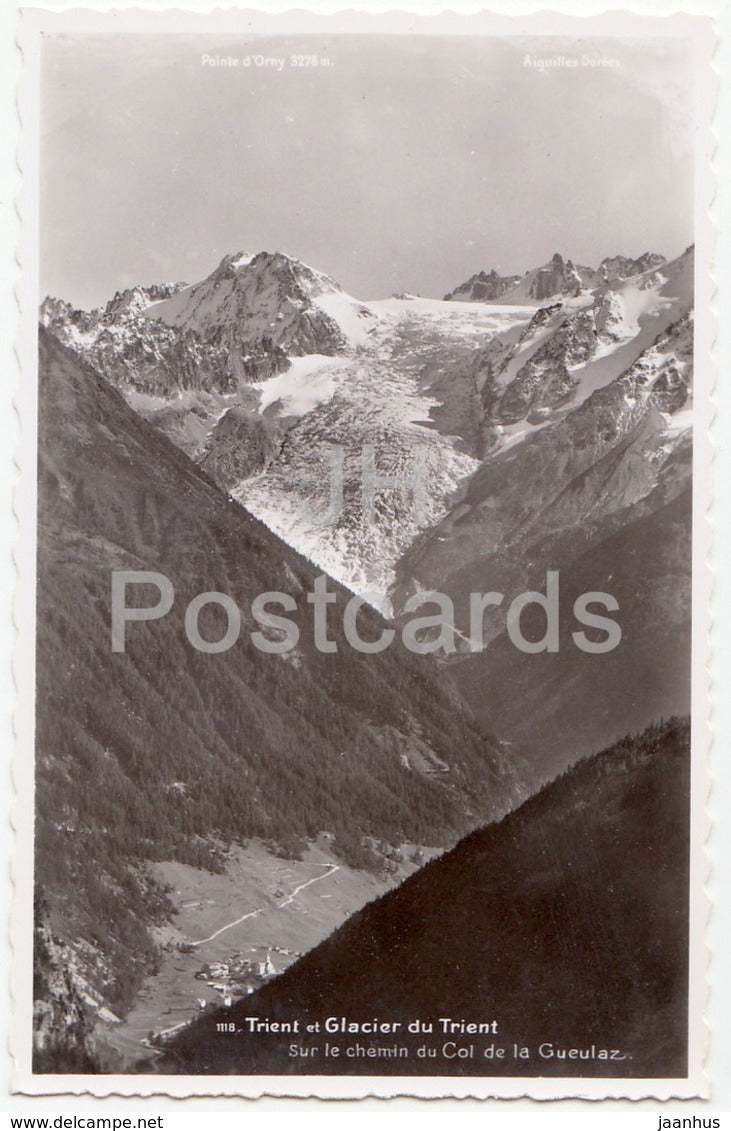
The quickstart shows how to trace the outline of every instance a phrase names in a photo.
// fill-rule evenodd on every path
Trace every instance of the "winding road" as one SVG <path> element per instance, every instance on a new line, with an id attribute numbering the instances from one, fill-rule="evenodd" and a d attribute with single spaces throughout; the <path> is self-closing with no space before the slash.
<path id="1" fill-rule="evenodd" d="M 267 911 L 280 910 L 291 904 L 299 893 L 306 888 L 325 879 L 339 870 L 339 866 L 332 864 L 315 866 L 325 867 L 325 872 L 321 875 L 316 876 L 300 884 L 280 903 L 259 908 L 246 913 L 235 920 L 223 926 L 209 936 L 199 940 L 191 940 L 187 945 L 196 947 L 212 941 L 225 932 L 249 919 L 254 918 Z"/>

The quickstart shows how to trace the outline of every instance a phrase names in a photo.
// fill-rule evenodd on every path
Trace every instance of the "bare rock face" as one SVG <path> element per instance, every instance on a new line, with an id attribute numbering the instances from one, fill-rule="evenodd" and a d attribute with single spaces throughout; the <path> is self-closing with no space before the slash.
<path id="1" fill-rule="evenodd" d="M 47 328 L 51 328 L 53 324 L 62 320 L 71 318 L 75 312 L 72 304 L 64 300 L 49 295 L 44 298 L 39 308 L 39 320 L 40 324 Z"/>
<path id="2" fill-rule="evenodd" d="M 46 299 L 41 307 L 40 322 L 63 344 L 91 363 L 110 383 L 123 390 L 130 389 L 153 395 L 167 396 L 185 389 L 227 391 L 235 385 L 235 374 L 231 359 L 220 344 L 204 340 L 194 329 L 168 327 L 163 322 L 142 318 L 141 289 L 116 295 L 103 310 L 82 311 L 56 299 Z M 161 288 L 147 288 L 153 294 Z"/>
<path id="3" fill-rule="evenodd" d="M 561 255 L 556 252 L 549 263 L 527 272 L 524 276 L 516 275 L 502 276 L 494 269 L 479 272 L 444 297 L 446 301 L 487 302 L 500 301 L 519 301 L 526 298 L 542 302 L 555 296 L 572 297 L 599 281 L 599 275 L 592 268 L 576 265 L 569 259 L 565 261 Z"/>
<path id="4" fill-rule="evenodd" d="M 240 253 L 226 256 L 210 276 L 192 287 L 179 283 L 130 288 L 117 293 L 101 310 L 83 311 L 55 298 L 44 299 L 39 320 L 59 341 L 86 359 L 116 387 L 162 397 L 174 396 L 182 390 L 228 393 L 245 384 L 267 379 L 289 368 L 289 357 L 310 354 L 334 355 L 348 351 L 349 345 L 338 323 L 316 302 L 320 297 L 343 294 L 334 280 L 281 253 L 261 253 L 252 257 Z"/>
<path id="5" fill-rule="evenodd" d="M 98 1071 L 92 1049 L 91 1028 L 84 1004 L 71 974 L 72 958 L 67 947 L 55 937 L 47 918 L 48 909 L 43 899 L 37 897 L 34 918 L 34 952 L 33 1065 L 35 1072 L 71 1072 L 82 1073 Z"/>
<path id="6" fill-rule="evenodd" d="M 621 255 L 605 258 L 597 269 L 576 263 L 555 253 L 548 263 L 528 271 L 523 275 L 502 276 L 494 269 L 478 272 L 445 296 L 445 300 L 475 302 L 519 302 L 526 299 L 542 302 L 555 297 L 573 297 L 603 284 L 615 283 L 656 269 L 665 262 L 665 257 L 656 253 L 647 252 L 636 258 Z"/>
<path id="7" fill-rule="evenodd" d="M 118 291 L 104 307 L 104 314 L 110 317 L 139 313 L 153 303 L 166 299 L 185 288 L 187 284 L 183 282 L 138 286 Z"/>
<path id="8" fill-rule="evenodd" d="M 691 248 L 676 260 L 623 280 L 599 283 L 589 294 L 540 307 L 519 333 L 497 334 L 477 352 L 471 374 L 480 397 L 484 446 L 481 463 L 457 497 L 449 514 L 409 549 L 396 566 L 397 581 L 390 594 L 397 617 L 411 594 L 435 588 L 453 599 L 460 634 L 459 658 L 444 660 L 475 712 L 552 774 L 582 750 L 643 725 L 643 720 L 687 709 L 690 578 L 689 562 L 693 339 L 692 293 L 693 253 Z M 503 617 L 490 613 L 484 618 L 485 651 L 470 654 L 469 594 L 494 590 L 512 596 L 530 589 L 543 589 L 548 568 L 558 571 L 569 617 L 574 594 L 597 589 L 614 595 L 622 611 L 623 642 L 602 668 L 602 717 L 588 718 L 582 706 L 597 694 L 596 673 L 569 640 L 554 667 L 528 663 L 507 639 Z M 657 656 L 667 657 L 658 677 Z"/>
<path id="9" fill-rule="evenodd" d="M 601 341 L 609 344 L 621 340 L 623 332 L 623 312 L 621 300 L 617 292 L 606 285 L 600 285 L 596 292 L 594 308 L 594 322 L 598 337 Z"/>
<path id="10" fill-rule="evenodd" d="M 688 398 L 689 391 L 685 374 L 678 369 L 677 365 L 671 362 L 663 367 L 653 386 L 652 399 L 662 413 L 672 414 L 682 409 Z"/>
<path id="11" fill-rule="evenodd" d="M 514 424 L 526 417 L 529 423 L 538 423 L 552 410 L 566 403 L 574 393 L 575 383 L 571 370 L 587 362 L 596 351 L 597 341 L 593 310 L 580 311 L 562 322 L 557 330 L 543 342 L 530 358 L 518 371 L 514 379 L 507 387 L 494 414 L 494 422 L 504 425 Z"/>
<path id="12" fill-rule="evenodd" d="M 636 258 L 620 255 L 603 259 L 599 266 L 599 274 L 608 281 L 622 280 L 655 269 L 665 261 L 665 257 L 657 253 L 646 252 Z"/>
<path id="13" fill-rule="evenodd" d="M 207 443 L 205 452 L 198 465 L 221 487 L 228 490 L 238 483 L 264 470 L 279 447 L 272 435 L 272 428 L 263 416 L 235 405 L 226 411 L 213 430 Z"/>
<path id="14" fill-rule="evenodd" d="M 520 275 L 502 276 L 493 268 L 489 272 L 481 271 L 443 297 L 445 301 L 462 301 L 466 302 L 487 301 L 498 299 L 519 281 Z"/>
<path id="15" fill-rule="evenodd" d="M 644 353 L 622 378 L 621 387 L 626 400 L 645 398 L 661 412 L 670 415 L 676 414 L 686 406 L 692 394 L 693 366 L 693 320 L 691 314 L 687 314 L 672 325 L 660 336 L 649 350 Z"/>
<path id="16" fill-rule="evenodd" d="M 651 255 L 614 265 L 614 270 L 633 272 L 628 278 L 611 281 L 604 278 L 574 298 L 566 296 L 538 308 L 518 335 L 496 335 L 476 352 L 470 368 L 481 416 L 482 459 L 496 452 L 518 426 L 529 430 L 560 418 L 593 391 L 631 368 L 645 349 L 649 351 L 631 382 L 634 389 L 639 371 L 651 372 L 651 401 L 661 412 L 675 414 L 686 404 L 688 363 L 692 364 L 690 331 L 681 329 L 688 306 L 684 296 L 692 269 L 692 248 L 663 269 L 653 266 L 659 257 Z M 540 270 L 522 282 L 523 291 L 566 284 L 572 273 L 582 281 L 586 269 L 569 265 L 557 255 L 543 276 Z M 649 350 L 660 331 L 672 335 L 672 356 L 664 358 L 661 352 Z M 658 313 L 648 320 L 641 314 L 639 323 L 635 311 L 649 302 L 658 304 Z M 649 264 L 648 271 L 637 273 L 637 269 Z M 677 296 L 668 301 L 664 294 Z"/>
<path id="17" fill-rule="evenodd" d="M 562 308 L 562 302 L 557 302 L 555 304 L 539 308 L 530 320 L 528 324 L 519 337 L 519 342 L 522 343 L 534 337 Z"/>
<path id="18" fill-rule="evenodd" d="M 549 264 L 538 269 L 529 288 L 529 296 L 541 301 L 558 294 L 573 295 L 580 293 L 582 286 L 582 280 L 570 259 L 565 263 L 560 254 L 555 253 Z"/>

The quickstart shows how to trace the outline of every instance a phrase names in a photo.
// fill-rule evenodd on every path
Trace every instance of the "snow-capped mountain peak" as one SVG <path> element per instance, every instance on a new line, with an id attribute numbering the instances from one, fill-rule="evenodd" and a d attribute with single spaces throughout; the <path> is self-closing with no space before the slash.
<path id="1" fill-rule="evenodd" d="M 70 317 L 74 309 L 71 304 L 64 300 L 50 295 L 47 295 L 40 304 L 39 313 L 39 321 L 41 325 L 47 328 L 51 326 L 54 321 Z"/>
<path id="2" fill-rule="evenodd" d="M 396 561 L 425 527 L 436 526 L 482 463 L 523 446 L 573 413 L 605 387 L 614 386 L 621 412 L 651 402 L 663 429 L 685 408 L 690 384 L 684 346 L 649 349 L 692 305 L 692 252 L 668 263 L 648 254 L 636 260 L 605 260 L 603 276 L 556 253 L 547 263 L 515 281 L 492 272 L 476 282 L 491 288 L 510 282 L 498 301 L 443 301 L 407 296 L 363 303 L 346 293 L 331 277 L 280 251 L 227 254 L 206 278 L 147 305 L 151 287 L 122 292 L 101 312 L 77 312 L 58 300 L 44 302 L 43 316 L 58 338 L 87 357 L 126 396 L 130 404 L 200 462 L 225 490 L 331 575 L 358 591 L 389 589 Z M 420 511 L 405 490 L 385 491 L 374 515 L 362 516 L 358 495 L 365 451 L 373 451 L 378 475 L 413 476 L 417 454 L 427 462 L 428 500 Z M 335 444 L 345 461 L 342 507 L 335 521 L 326 523 L 331 471 L 328 453 Z M 625 388 L 618 381 L 643 355 L 645 359 Z"/>
<path id="3" fill-rule="evenodd" d="M 279 250 L 272 252 L 264 250 L 256 253 L 241 251 L 225 255 L 208 279 L 214 282 L 220 282 L 226 279 L 244 280 L 250 275 L 259 278 L 269 276 L 275 278 L 291 291 L 300 291 L 312 297 L 322 293 L 341 292 L 339 284 L 329 276 L 311 267 L 295 257 Z"/>
<path id="4" fill-rule="evenodd" d="M 319 300 L 343 293 L 338 284 L 328 276 L 281 252 L 262 251 L 254 255 L 239 252 L 225 256 L 207 278 L 150 307 L 144 312 L 146 317 L 161 320 L 169 325 L 194 329 L 206 339 L 250 344 L 253 348 L 275 346 L 291 356 L 315 353 L 329 355 L 348 351 L 348 336 Z"/>

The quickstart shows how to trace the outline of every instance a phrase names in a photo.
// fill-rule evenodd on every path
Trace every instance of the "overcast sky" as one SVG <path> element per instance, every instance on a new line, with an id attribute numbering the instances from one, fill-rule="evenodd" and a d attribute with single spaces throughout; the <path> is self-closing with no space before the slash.
<path id="1" fill-rule="evenodd" d="M 186 36 L 73 36 L 44 40 L 41 163 L 41 290 L 87 307 L 105 301 L 115 290 L 137 283 L 201 279 L 230 251 L 283 250 L 328 273 L 359 299 L 373 299 L 404 289 L 438 297 L 481 268 L 518 273 L 547 260 L 554 251 L 594 266 L 606 255 L 655 251 L 675 256 L 692 241 L 692 94 L 683 45 L 662 42 L 511 41 L 474 38 L 338 37 L 312 39 L 208 40 Z M 202 66 L 202 55 L 288 57 L 294 52 L 315 54 L 333 65 L 315 69 Z M 586 56 L 618 59 L 620 67 L 527 67 L 525 59 Z"/>

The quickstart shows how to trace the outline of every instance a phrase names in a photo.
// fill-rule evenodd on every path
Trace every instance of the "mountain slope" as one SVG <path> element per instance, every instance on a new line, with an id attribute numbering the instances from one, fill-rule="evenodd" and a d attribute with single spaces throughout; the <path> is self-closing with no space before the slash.
<path id="1" fill-rule="evenodd" d="M 472 449 L 480 426 L 435 388 L 435 376 L 488 335 L 528 321 L 534 311 L 531 307 L 502 310 L 478 304 L 449 304 L 407 296 L 365 304 L 350 297 L 329 277 L 282 253 L 227 255 L 208 278 L 154 302 L 136 298 L 137 291 L 113 299 L 102 312 L 77 312 L 56 303 L 44 303 L 43 318 L 56 337 L 92 363 L 123 393 L 129 404 L 205 468 L 223 488 L 334 577 L 355 589 L 385 591 L 392 580 L 391 567 L 420 529 L 435 523 L 446 511 L 455 488 L 475 467 Z M 415 451 L 427 460 L 426 503 L 420 521 L 404 491 L 380 491 L 369 533 L 365 532 L 358 503 L 364 445 L 374 445 L 377 473 L 411 475 Z M 344 510 L 338 521 L 323 526 L 319 516 L 328 510 L 329 485 L 324 471 L 332 445 L 341 445 L 345 456 Z M 179 363 L 168 365 L 170 350 Z"/>
<path id="2" fill-rule="evenodd" d="M 430 550 L 449 553 L 452 516 L 462 514 L 463 500 L 490 473 L 491 459 L 521 446 L 547 428 L 545 443 L 560 452 L 565 441 L 562 420 L 581 413 L 582 427 L 600 436 L 614 429 L 606 422 L 612 413 L 629 414 L 623 398 L 632 391 L 621 378 L 641 357 L 659 381 L 654 399 L 662 411 L 681 414 L 688 383 L 681 374 L 692 359 L 692 326 L 683 321 L 692 303 L 693 255 L 689 252 L 672 263 L 631 278 L 602 283 L 592 292 L 545 307 L 408 300 L 368 304 L 378 320 L 368 341 L 350 362 L 327 372 L 328 392 L 286 428 L 286 438 L 260 475 L 244 475 L 238 484 L 225 482 L 228 489 L 288 541 L 358 592 L 398 587 L 425 539 L 430 539 Z M 374 445 L 378 474 L 404 477 L 405 490 L 382 489 L 375 512 L 364 522 L 361 485 L 364 445 Z M 342 507 L 333 522 L 317 522 L 329 510 L 331 450 L 335 444 L 343 461 Z M 419 518 L 408 486 L 419 465 L 425 505 Z M 531 499 L 531 490 L 514 475 L 507 492 Z M 559 459 L 547 487 L 569 484 Z M 434 587 L 434 575 L 413 574 L 424 588 Z M 496 492 L 491 512 L 498 520 L 503 508 Z M 677 322 L 667 350 L 660 336 Z M 582 413 L 582 405 L 596 394 L 591 407 Z M 616 383 L 605 400 L 598 393 Z M 324 377 L 316 371 L 304 382 Z M 540 484 L 536 502 L 546 496 Z"/>
<path id="3" fill-rule="evenodd" d="M 657 253 L 645 252 L 637 258 L 621 255 L 603 258 L 599 266 L 599 274 L 609 281 L 620 279 L 626 279 L 646 272 L 661 266 L 665 261 L 665 257 Z"/>
<path id="4" fill-rule="evenodd" d="M 428 301 L 411 296 L 364 304 L 346 295 L 332 279 L 282 253 L 227 255 L 207 279 L 155 301 L 150 289 L 114 297 L 92 336 L 77 330 L 94 315 L 46 315 L 56 336 L 92 361 L 125 394 L 130 405 L 203 465 L 216 481 L 298 549 L 352 589 L 383 592 L 394 582 L 393 565 L 423 531 L 437 525 L 480 460 L 517 442 L 566 413 L 633 363 L 663 328 L 688 308 L 688 286 L 675 264 L 654 270 L 658 256 L 606 259 L 600 271 L 581 275 L 578 298 L 573 265 L 558 257 L 520 279 L 500 281 L 501 304 Z M 373 446 L 377 474 L 410 476 L 422 464 L 423 507 L 415 507 L 407 490 L 383 489 L 365 525 L 360 502 L 364 449 Z M 343 506 L 335 521 L 321 522 L 329 507 L 328 466 L 334 444 L 343 460 Z M 559 301 L 538 309 L 537 305 L 555 284 Z M 154 361 L 173 349 L 176 366 Z"/>
<path id="5" fill-rule="evenodd" d="M 72 943 L 99 1000 L 124 1010 L 153 951 L 149 928 L 169 911 L 165 896 L 146 871 L 146 861 L 172 859 L 217 869 L 228 842 L 263 836 L 292 852 L 323 829 L 335 834 L 335 850 L 358 866 L 378 867 L 381 863 L 362 838 L 444 844 L 475 821 L 510 806 L 519 795 L 514 766 L 425 659 L 406 652 L 397 642 L 379 656 L 356 653 L 343 637 L 342 613 L 348 594 L 330 583 L 337 600 L 328 609 L 329 635 L 338 652 L 326 655 L 314 645 L 311 609 L 305 600 L 318 572 L 225 495 L 172 444 L 137 416 L 97 373 L 40 330 L 37 784 L 37 880 L 46 893 L 53 929 Z M 110 578 L 112 569 L 159 570 L 172 581 L 176 596 L 171 614 L 160 620 L 127 626 L 127 651 L 113 654 L 110 643 Z M 188 601 L 207 590 L 232 596 L 241 609 L 242 633 L 234 648 L 215 656 L 195 651 L 186 640 L 182 618 Z M 250 640 L 253 597 L 274 589 L 294 596 L 299 645 L 285 654 L 264 654 Z M 201 617 L 202 635 L 218 640 L 226 625 L 213 609 Z M 366 639 L 380 634 L 381 620 L 367 609 L 358 619 Z M 154 604 L 159 594 L 151 587 L 143 593 Z"/>
<path id="6" fill-rule="evenodd" d="M 227 1011 L 199 1019 L 175 1041 L 159 1066 L 162 1071 L 229 1073 L 337 1073 L 672 1077 L 686 1074 L 689 727 L 674 719 L 582 762 L 500 822 L 470 835 L 448 854 L 430 863 L 392 892 L 361 910 L 333 935 L 268 986 Z M 325 1018 L 402 1023 L 397 1035 L 324 1035 Z M 248 1033 L 247 1016 L 277 1022 L 299 1018 L 301 1036 Z M 444 1034 L 440 1018 L 497 1024 L 485 1034 Z M 347 1054 L 347 1049 L 395 1046 L 408 1050 L 406 1059 Z M 321 1050 L 315 1060 L 287 1055 L 292 1042 Z M 433 1026 L 431 1033 L 411 1035 L 405 1027 L 413 1018 Z M 340 1046 L 339 1060 L 322 1056 L 325 1039 Z M 452 1049 L 473 1046 L 474 1057 L 457 1058 Z M 235 1034 L 215 1031 L 218 1020 L 239 1028 Z M 528 1059 L 514 1059 L 513 1044 L 529 1049 Z M 308 1035 L 305 1025 L 320 1022 L 319 1035 Z M 416 1054 L 425 1045 L 435 1050 L 434 1059 Z M 505 1058 L 496 1058 L 494 1048 L 505 1048 Z M 446 1040 L 455 1044 L 442 1056 Z"/>
<path id="7" fill-rule="evenodd" d="M 539 311 L 519 337 L 508 343 L 498 334 L 455 379 L 479 384 L 484 408 L 484 457 L 438 526 L 416 538 L 396 566 L 392 598 L 397 614 L 414 592 L 433 589 L 446 593 L 454 603 L 460 655 L 447 658 L 453 677 L 478 714 L 484 711 L 505 738 L 515 742 L 533 762 L 539 781 L 551 777 L 572 759 L 664 714 L 683 713 L 689 709 L 690 570 L 693 364 L 692 249 L 678 260 L 595 292 L 591 305 L 570 312 L 560 303 Z M 547 570 L 560 573 L 560 652 L 526 656 L 506 636 L 506 610 L 512 598 L 527 590 L 545 592 Z M 616 598 L 623 638 L 614 652 L 592 657 L 573 645 L 573 603 L 581 594 L 600 591 Z M 469 616 L 470 593 L 505 593 L 503 607 L 486 611 L 482 652 Z M 523 616 L 529 639 L 541 639 L 546 619 L 535 607 Z"/>
<path id="8" fill-rule="evenodd" d="M 495 302 L 443 302 L 406 295 L 359 305 L 326 276 L 280 254 L 228 256 L 207 280 L 155 302 L 131 298 L 116 305 L 141 307 L 136 321 L 174 335 L 189 334 L 249 366 L 254 339 L 267 363 L 258 373 L 241 371 L 228 391 L 184 389 L 156 397 L 124 386 L 128 403 L 193 457 L 219 485 L 289 544 L 347 587 L 401 617 L 407 599 L 422 590 L 440 590 L 455 603 L 459 655 L 446 658 L 454 679 L 482 720 L 502 719 L 502 737 L 519 744 L 534 760 L 536 784 L 577 756 L 657 716 L 687 710 L 688 512 L 678 500 L 690 483 L 693 351 L 693 248 L 669 263 L 652 254 L 606 258 L 595 272 L 577 270 L 560 256 L 511 285 Z M 503 591 L 506 605 L 525 589 L 543 589 L 548 570 L 561 571 L 564 607 L 562 649 L 559 658 L 516 655 L 504 634 L 504 612 L 485 617 L 486 653 L 470 656 L 469 592 Z M 588 658 L 571 643 L 572 607 L 579 586 L 623 596 L 619 619 L 626 633 L 616 655 Z M 333 346 L 299 334 L 301 319 L 333 318 L 343 341 L 336 352 L 307 352 Z M 662 575 L 649 562 L 649 536 L 657 538 Z M 363 483 L 373 474 L 382 481 L 369 497 Z M 592 713 L 582 708 L 585 697 L 599 704 Z M 551 742 L 543 741 L 548 717 Z M 666 506 L 672 521 L 659 521 Z"/>
<path id="9" fill-rule="evenodd" d="M 631 508 L 615 520 L 538 543 L 531 548 L 532 561 L 547 559 L 560 574 L 560 611 L 559 652 L 524 656 L 501 631 L 481 654 L 458 656 L 448 669 L 479 717 L 486 718 L 530 760 L 536 780 L 547 780 L 586 750 L 599 749 L 629 729 L 640 730 L 650 719 L 690 710 L 691 604 L 690 544 L 692 495 L 687 481 L 679 492 L 659 490 L 664 506 L 654 499 L 645 507 Z M 612 594 L 620 608 L 613 618 L 621 625 L 622 639 L 615 651 L 595 656 L 577 649 L 570 635 L 578 627 L 571 612 L 577 594 L 598 591 Z M 546 629 L 543 613 L 538 608 L 526 610 L 521 626 L 529 639 L 540 639 Z M 546 581 L 528 568 L 526 584 L 543 591 Z M 506 562 L 501 580 L 509 574 Z"/>
<path id="10" fill-rule="evenodd" d="M 208 339 L 227 343 L 235 340 L 266 346 L 272 343 L 289 355 L 316 354 L 330 355 L 345 352 L 350 344 L 347 329 L 341 322 L 361 318 L 367 321 L 372 317 L 366 307 L 349 298 L 331 278 L 282 253 L 261 252 L 253 257 L 243 253 L 226 256 L 207 279 L 147 308 L 146 316 L 173 325 L 196 330 Z"/>

